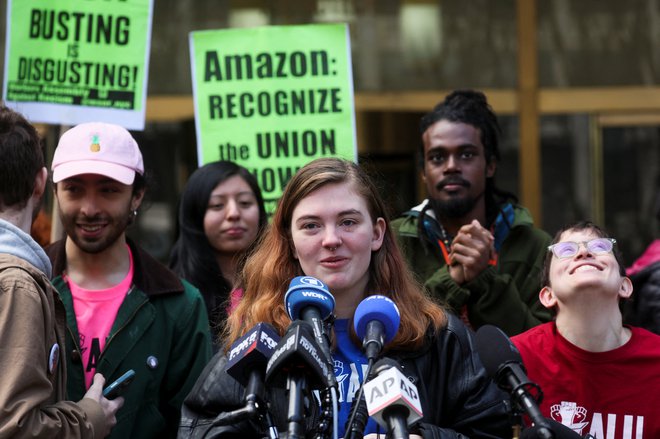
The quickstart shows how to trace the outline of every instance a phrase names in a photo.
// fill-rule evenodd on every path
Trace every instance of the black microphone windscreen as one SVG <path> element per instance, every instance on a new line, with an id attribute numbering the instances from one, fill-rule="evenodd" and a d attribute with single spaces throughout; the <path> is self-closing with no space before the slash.
<path id="1" fill-rule="evenodd" d="M 501 365 L 510 362 L 514 362 L 522 364 L 522 359 L 518 350 L 505 333 L 500 329 L 492 325 L 484 325 L 477 330 L 475 337 L 475 342 L 478 354 L 489 376 L 495 377 Z"/>
<path id="2" fill-rule="evenodd" d="M 287 375 L 291 370 L 304 372 L 310 380 L 309 384 L 312 388 L 317 389 L 331 386 L 330 381 L 335 377 L 331 364 L 316 341 L 312 327 L 309 323 L 301 320 L 294 320 L 290 325 L 285 334 L 280 340 L 267 363 L 265 381 L 267 385 L 272 385 L 276 387 L 282 387 L 287 384 Z"/>

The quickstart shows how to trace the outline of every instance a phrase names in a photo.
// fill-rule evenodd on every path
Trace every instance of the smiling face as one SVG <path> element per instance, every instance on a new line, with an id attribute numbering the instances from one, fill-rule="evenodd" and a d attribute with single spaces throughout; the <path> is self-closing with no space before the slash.
<path id="1" fill-rule="evenodd" d="M 131 212 L 139 208 L 144 192 L 133 194 L 133 186 L 125 185 L 117 181 L 98 174 L 84 174 L 69 178 L 57 183 L 56 190 L 59 213 L 65 232 L 78 248 L 87 253 L 100 253 L 118 243 L 122 245 L 124 241 L 123 236 L 132 216 Z"/>
<path id="2" fill-rule="evenodd" d="M 245 251 L 256 238 L 259 228 L 259 209 L 255 195 L 248 184 L 242 177 L 235 175 L 219 183 L 210 194 L 208 205 L 203 221 L 204 231 L 213 249 L 219 253 L 232 254 Z"/>
<path id="3" fill-rule="evenodd" d="M 576 300 L 590 299 L 595 296 L 611 298 L 615 303 L 621 298 L 629 297 L 632 292 L 632 287 L 629 279 L 621 275 L 619 264 L 612 252 L 597 254 L 591 252 L 581 243 L 575 256 L 560 259 L 553 255 L 550 261 L 548 286 L 544 287 L 540 294 L 540 300 L 547 308 L 568 304 Z M 580 243 L 602 237 L 590 229 L 583 229 L 579 230 L 569 229 L 562 233 L 558 242 L 572 241 Z"/>
<path id="4" fill-rule="evenodd" d="M 332 183 L 315 190 L 301 200 L 293 210 L 291 225 L 291 231 L 294 257 L 298 260 L 303 271 L 306 275 L 315 277 L 327 284 L 332 294 L 338 299 L 342 297 L 360 301 L 363 296 L 369 279 L 369 269 L 372 253 L 381 247 L 386 226 L 383 218 L 372 218 L 364 199 L 353 190 L 350 183 Z"/>
<path id="5" fill-rule="evenodd" d="M 487 178 L 494 176 L 496 165 L 494 161 L 487 163 L 484 147 L 482 143 L 479 129 L 471 125 L 442 119 L 430 126 L 423 134 L 424 150 L 424 178 L 429 196 L 436 201 L 441 214 L 449 218 L 459 218 L 469 214 L 478 203 L 485 205 L 484 196 Z"/>

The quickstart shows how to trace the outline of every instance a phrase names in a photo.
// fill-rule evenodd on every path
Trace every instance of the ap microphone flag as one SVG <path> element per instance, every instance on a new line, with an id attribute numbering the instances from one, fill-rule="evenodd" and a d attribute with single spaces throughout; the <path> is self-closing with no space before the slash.
<path id="1" fill-rule="evenodd" d="M 388 368 L 378 373 L 375 378 L 364 384 L 364 393 L 369 415 L 375 419 L 378 423 L 384 426 L 388 425 L 387 417 L 388 411 L 396 407 L 407 410 L 406 419 L 408 426 L 422 418 L 423 415 L 420 398 L 416 387 L 395 365 L 392 360 L 386 359 L 393 364 Z M 389 365 L 381 360 L 380 363 L 386 367 Z"/>

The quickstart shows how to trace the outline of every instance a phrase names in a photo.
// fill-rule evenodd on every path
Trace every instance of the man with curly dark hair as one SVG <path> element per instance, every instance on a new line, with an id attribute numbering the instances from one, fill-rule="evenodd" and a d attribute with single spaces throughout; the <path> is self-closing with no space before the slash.
<path id="1" fill-rule="evenodd" d="M 500 156 L 498 143 L 501 130 L 496 116 L 483 93 L 472 90 L 458 90 L 451 93 L 421 120 L 422 143 L 420 153 L 420 166 L 429 197 L 419 205 L 406 212 L 392 224 L 410 266 L 432 296 L 444 303 L 474 329 L 485 324 L 497 325 L 509 335 L 517 334 L 550 319 L 550 314 L 538 303 L 539 274 L 550 236 L 534 226 L 530 213 L 518 204 L 515 196 L 496 187 L 494 179 Z"/>

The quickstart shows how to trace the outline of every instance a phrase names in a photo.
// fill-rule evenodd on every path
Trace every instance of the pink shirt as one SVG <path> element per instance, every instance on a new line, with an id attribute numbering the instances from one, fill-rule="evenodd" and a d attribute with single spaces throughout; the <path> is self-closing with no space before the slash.
<path id="1" fill-rule="evenodd" d="M 79 344 L 85 377 L 86 388 L 90 388 L 98 362 L 119 309 L 132 284 L 134 269 L 133 258 L 130 250 L 127 245 L 129 256 L 129 270 L 125 278 L 118 284 L 108 289 L 96 290 L 90 290 L 82 288 L 76 284 L 69 278 L 64 276 L 72 293 L 74 310 L 76 317 L 79 336 Z"/>

